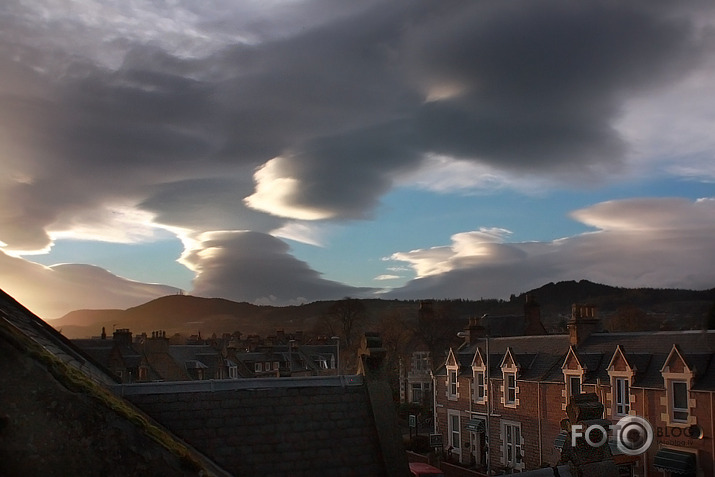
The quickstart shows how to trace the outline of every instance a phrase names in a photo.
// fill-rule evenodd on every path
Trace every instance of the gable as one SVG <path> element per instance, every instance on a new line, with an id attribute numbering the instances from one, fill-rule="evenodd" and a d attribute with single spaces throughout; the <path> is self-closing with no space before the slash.
<path id="1" fill-rule="evenodd" d="M 580 371 L 584 369 L 584 368 L 576 352 L 572 346 L 571 346 L 562 365 L 562 370 L 569 370 Z"/>
<path id="2" fill-rule="evenodd" d="M 511 369 L 515 368 L 519 368 L 519 365 L 514 356 L 511 347 L 507 347 L 503 358 L 500 364 L 501 369 L 507 368 Z"/>
<path id="3" fill-rule="evenodd" d="M 685 373 L 691 373 L 691 369 L 679 349 L 677 345 L 673 345 L 673 346 L 666 360 L 662 369 L 661 368 L 661 373 L 674 373 L 678 374 Z"/>
<path id="4" fill-rule="evenodd" d="M 485 361 L 480 348 L 477 348 L 473 359 L 471 365 L 474 368 L 485 368 Z"/>
<path id="5" fill-rule="evenodd" d="M 445 366 L 450 367 L 458 367 L 458 363 L 455 355 L 452 348 L 450 348 L 449 351 L 446 362 L 445 361 Z"/>
<path id="6" fill-rule="evenodd" d="M 617 346 L 607 368 L 607 371 L 612 372 L 630 372 L 635 371 L 635 367 L 631 365 L 623 349 L 619 344 Z"/>

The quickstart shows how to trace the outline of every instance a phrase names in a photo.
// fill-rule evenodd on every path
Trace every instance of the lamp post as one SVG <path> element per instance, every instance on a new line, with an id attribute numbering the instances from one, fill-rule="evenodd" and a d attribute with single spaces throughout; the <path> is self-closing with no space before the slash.
<path id="1" fill-rule="evenodd" d="M 288 343 L 288 356 L 289 376 L 292 376 L 293 365 L 292 356 L 292 350 L 293 344 L 295 341 L 295 339 L 290 339 Z"/>
<path id="2" fill-rule="evenodd" d="M 332 336 L 331 339 L 335 341 L 336 345 L 336 365 L 337 375 L 340 375 L 340 340 L 339 336 Z"/>

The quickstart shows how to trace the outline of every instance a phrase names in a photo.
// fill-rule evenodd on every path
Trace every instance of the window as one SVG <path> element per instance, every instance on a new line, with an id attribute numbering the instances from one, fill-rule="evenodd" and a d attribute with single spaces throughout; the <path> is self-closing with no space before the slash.
<path id="1" fill-rule="evenodd" d="M 429 352 L 414 352 L 413 355 L 412 364 L 414 372 L 424 372 L 429 371 L 430 367 Z"/>
<path id="2" fill-rule="evenodd" d="M 629 383 L 628 379 L 624 378 L 615 378 L 614 385 L 615 391 L 615 410 L 617 415 L 627 415 L 630 410 Z"/>
<path id="3" fill-rule="evenodd" d="M 460 452 L 461 447 L 460 428 L 460 418 L 459 414 L 449 414 L 449 425 L 450 441 L 450 445 L 455 451 Z"/>
<path id="4" fill-rule="evenodd" d="M 672 406 L 672 421 L 687 422 L 689 417 L 688 394 L 687 383 L 684 381 L 672 381 L 671 384 Z"/>
<path id="5" fill-rule="evenodd" d="M 412 398 L 411 402 L 416 403 L 422 403 L 423 398 L 423 394 L 422 385 L 419 383 L 413 383 L 412 386 Z"/>
<path id="6" fill-rule="evenodd" d="M 273 364 L 273 369 L 275 370 L 279 370 L 280 365 L 278 361 L 274 361 Z"/>
<path id="7" fill-rule="evenodd" d="M 519 468 L 523 467 L 522 460 L 523 456 L 522 451 L 522 445 L 520 424 L 516 423 L 507 422 L 503 424 L 503 439 L 504 445 L 503 462 L 505 466 L 513 468 Z"/>
<path id="8" fill-rule="evenodd" d="M 232 379 L 237 379 L 238 377 L 238 375 L 237 366 L 229 366 L 228 371 L 229 369 L 229 378 Z"/>
<path id="9" fill-rule="evenodd" d="M 572 376 L 568 376 L 568 397 L 574 396 L 580 394 L 581 390 L 581 376 L 576 376 L 570 375 Z"/>
<path id="10" fill-rule="evenodd" d="M 255 362 L 254 368 L 255 372 L 262 372 L 263 370 L 263 363 L 257 362 L 256 364 Z"/>
<path id="11" fill-rule="evenodd" d="M 485 400 L 486 393 L 485 390 L 485 379 L 484 372 L 480 371 L 475 372 L 475 400 L 480 402 Z"/>
<path id="12" fill-rule="evenodd" d="M 516 377 L 515 373 L 505 373 L 505 404 L 516 404 Z"/>
<path id="13" fill-rule="evenodd" d="M 450 398 L 454 398 L 458 397 L 457 392 L 458 388 L 457 375 L 457 369 L 449 369 L 448 372 L 448 393 Z"/>

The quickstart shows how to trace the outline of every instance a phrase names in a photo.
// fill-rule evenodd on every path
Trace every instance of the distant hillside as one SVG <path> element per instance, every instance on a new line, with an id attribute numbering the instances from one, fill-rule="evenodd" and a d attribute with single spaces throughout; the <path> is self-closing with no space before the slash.
<path id="1" fill-rule="evenodd" d="M 163 330 L 169 333 L 195 334 L 200 331 L 203 336 L 239 331 L 245 334 L 270 334 L 280 327 L 291 333 L 298 330 L 311 331 L 334 302 L 323 301 L 297 306 L 280 307 L 255 305 L 222 299 L 177 295 L 172 294 L 126 310 L 78 310 L 50 323 L 67 337 L 75 338 L 99 335 L 103 326 L 109 335 L 115 328 L 128 328 L 136 333 Z M 569 316 L 572 303 L 591 303 L 597 305 L 605 322 L 625 306 L 635 307 L 659 321 L 675 321 L 679 327 L 696 327 L 700 324 L 715 300 L 715 289 L 702 291 L 659 289 L 631 289 L 612 287 L 583 280 L 554 283 L 514 296 L 509 300 L 434 300 L 434 307 L 458 330 L 470 316 L 514 314 L 521 314 L 526 294 L 534 295 L 542 307 L 542 318 L 548 329 L 555 329 Z M 419 301 L 381 300 L 362 300 L 370 318 L 366 326 L 374 329 L 381 317 L 398 315 L 409 321 L 416 319 Z"/>

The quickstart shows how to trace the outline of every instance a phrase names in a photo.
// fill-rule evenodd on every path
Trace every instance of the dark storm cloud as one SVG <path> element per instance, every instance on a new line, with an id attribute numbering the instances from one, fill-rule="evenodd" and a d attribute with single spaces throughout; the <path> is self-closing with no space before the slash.
<path id="1" fill-rule="evenodd" d="M 154 214 L 162 225 L 183 227 L 191 236 L 218 229 L 272 231 L 291 218 L 338 220 L 368 218 L 399 173 L 418 167 L 426 154 L 453 156 L 518 173 L 553 174 L 582 182 L 621 166 L 629 146 L 614 126 L 627 100 L 676 81 L 696 66 L 707 40 L 696 27 L 698 8 L 713 8 L 705 2 L 687 10 L 667 2 L 513 1 L 375 2 L 344 6 L 335 2 L 306 2 L 264 12 L 216 1 L 206 10 L 179 3 L 171 12 L 152 5 L 90 3 L 81 16 L 34 3 L 7 2 L 0 11 L 0 136 L 5 151 L 0 162 L 7 174 L 0 178 L 0 240 L 13 249 L 38 249 L 50 245 L 52 232 L 71 230 L 79 217 L 107 217 L 97 212 L 114 206 L 139 207 Z M 274 288 L 281 300 L 344 295 L 352 289 L 324 280 L 280 243 L 260 234 L 222 240 L 212 254 L 192 255 L 200 272 L 195 291 L 249 299 L 269 296 Z M 265 272 L 260 272 L 254 254 L 266 257 Z M 268 272 L 280 272 L 273 282 Z"/>
<path id="2" fill-rule="evenodd" d="M 307 264 L 292 257 L 286 244 L 270 235 L 253 232 L 215 232 L 204 237 L 197 249 L 183 259 L 192 265 L 198 274 L 194 282 L 194 293 L 204 296 L 222 297 L 234 300 L 276 304 L 297 303 L 322 299 L 338 298 L 369 293 L 371 290 L 351 287 L 321 278 L 320 274 L 310 268 Z"/>
<path id="3" fill-rule="evenodd" d="M 700 55 L 689 24 L 658 15 L 659 10 L 648 4 L 606 2 L 518 1 L 514 2 L 473 2 L 468 6 L 443 13 L 410 30 L 405 39 L 409 69 L 429 88 L 438 88 L 443 84 L 458 89 L 457 97 L 425 104 L 416 115 L 417 128 L 424 147 L 444 154 L 477 159 L 505 168 L 548 169 L 565 165 L 574 171 L 587 169 L 592 164 L 616 164 L 622 160 L 627 145 L 612 127 L 624 100 L 677 77 Z"/>

